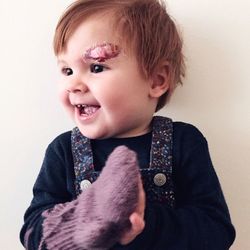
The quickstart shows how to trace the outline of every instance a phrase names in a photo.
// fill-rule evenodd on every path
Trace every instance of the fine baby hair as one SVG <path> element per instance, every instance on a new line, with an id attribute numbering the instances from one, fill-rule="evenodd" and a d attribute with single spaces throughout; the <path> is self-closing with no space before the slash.
<path id="1" fill-rule="evenodd" d="M 89 17 L 100 14 L 108 14 L 112 17 L 113 21 L 110 25 L 116 35 L 119 39 L 121 44 L 124 42 L 128 52 L 135 53 L 139 68 L 146 78 L 152 76 L 157 68 L 161 63 L 166 62 L 168 66 L 168 70 L 169 88 L 167 92 L 159 98 L 158 104 L 156 110 L 157 111 L 165 105 L 172 92 L 177 85 L 182 83 L 182 77 L 184 77 L 184 60 L 182 52 L 182 41 L 175 24 L 166 11 L 166 7 L 164 1 L 156 0 L 77 0 L 69 7 L 61 17 L 57 25 L 54 40 L 54 51 L 57 56 L 65 50 L 69 39 L 80 24 Z"/>

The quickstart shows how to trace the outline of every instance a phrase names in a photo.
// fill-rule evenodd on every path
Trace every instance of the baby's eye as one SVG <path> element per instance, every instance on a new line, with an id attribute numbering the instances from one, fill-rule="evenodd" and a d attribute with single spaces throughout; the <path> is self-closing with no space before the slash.
<path id="1" fill-rule="evenodd" d="M 73 74 L 73 70 L 70 68 L 63 68 L 61 71 L 64 75 L 68 76 Z"/>
<path id="2" fill-rule="evenodd" d="M 104 71 L 105 70 L 105 66 L 98 64 L 91 64 L 90 67 L 90 71 L 93 73 L 100 73 Z"/>

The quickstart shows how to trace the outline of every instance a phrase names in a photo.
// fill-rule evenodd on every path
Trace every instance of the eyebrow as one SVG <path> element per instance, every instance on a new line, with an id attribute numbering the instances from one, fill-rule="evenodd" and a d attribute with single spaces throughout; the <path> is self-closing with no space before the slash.
<path id="1" fill-rule="evenodd" d="M 99 44 L 91 47 L 85 51 L 83 58 L 85 61 L 88 60 L 94 60 L 100 62 L 104 62 L 109 59 L 117 57 L 120 53 L 120 49 L 117 45 L 110 43 L 105 43 Z"/>

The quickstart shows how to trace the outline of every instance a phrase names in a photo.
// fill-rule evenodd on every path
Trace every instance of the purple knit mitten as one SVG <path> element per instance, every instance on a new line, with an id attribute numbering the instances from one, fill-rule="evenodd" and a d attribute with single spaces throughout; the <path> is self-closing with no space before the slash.
<path id="1" fill-rule="evenodd" d="M 49 250 L 63 249 L 80 250 L 103 250 L 110 249 L 114 244 L 118 242 L 124 232 L 130 228 L 129 216 L 134 212 L 138 201 L 140 172 L 138 166 L 137 158 L 135 153 L 124 146 L 119 146 L 110 155 L 99 177 L 87 190 L 83 191 L 75 201 L 57 205 L 51 210 L 44 213 L 45 220 L 43 226 L 44 236 L 44 240 Z"/>

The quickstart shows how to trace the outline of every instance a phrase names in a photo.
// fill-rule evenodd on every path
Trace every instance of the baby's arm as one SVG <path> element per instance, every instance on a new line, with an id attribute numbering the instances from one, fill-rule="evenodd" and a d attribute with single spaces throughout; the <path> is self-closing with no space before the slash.
<path id="1" fill-rule="evenodd" d="M 73 172 L 66 168 L 67 164 L 67 157 L 64 158 L 65 152 L 64 153 L 65 146 L 61 148 L 61 142 L 58 140 L 56 140 L 48 146 L 42 166 L 39 174 L 33 188 L 33 198 L 29 208 L 27 210 L 24 217 L 24 224 L 21 231 L 20 236 L 21 241 L 25 248 L 31 250 L 35 250 L 39 249 L 40 244 L 42 235 L 42 226 L 44 219 L 42 215 L 44 211 L 54 207 L 57 204 L 62 204 L 70 201 L 74 199 L 74 193 L 69 191 L 74 189 L 74 184 L 68 180 L 73 180 L 73 178 L 66 178 L 67 175 L 73 177 Z M 72 157 L 69 154 L 68 158 Z M 70 150 L 70 143 L 68 147 Z"/>
<path id="2" fill-rule="evenodd" d="M 47 150 L 45 159 L 34 189 L 34 198 L 30 207 L 25 216 L 25 224 L 21 233 L 21 239 L 26 248 L 31 249 L 42 249 L 46 245 L 48 249 L 96 249 L 103 250 L 108 249 L 118 241 L 123 233 L 130 227 L 129 216 L 136 208 L 138 197 L 139 170 L 135 153 L 129 150 L 125 147 L 120 147 L 115 150 L 109 158 L 99 177 L 91 186 L 75 199 L 70 195 L 64 200 L 57 198 L 65 195 L 71 188 L 67 189 L 67 180 L 72 178 L 65 178 L 70 174 L 65 172 L 65 164 L 59 156 L 66 152 L 57 153 L 51 145 Z M 50 159 L 57 159 L 52 161 Z"/>
<path id="3" fill-rule="evenodd" d="M 160 250 L 164 249 L 169 250 L 183 249 L 194 250 L 228 250 L 235 238 L 235 232 L 231 222 L 227 206 L 216 174 L 210 159 L 207 143 L 204 137 L 193 127 L 188 125 L 185 129 L 185 133 L 179 134 L 176 131 L 174 141 L 174 177 L 176 201 L 176 207 L 172 208 L 160 203 L 146 203 L 145 218 L 145 227 L 142 233 L 132 242 L 126 246 L 117 246 L 113 249 L 133 250 L 135 249 L 152 250 L 150 249 Z"/>

